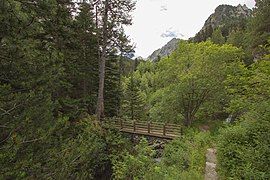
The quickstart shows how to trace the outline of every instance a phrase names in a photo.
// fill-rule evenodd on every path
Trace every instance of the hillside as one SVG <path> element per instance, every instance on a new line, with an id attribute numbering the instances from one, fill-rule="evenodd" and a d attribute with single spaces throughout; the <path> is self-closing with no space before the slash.
<path id="1" fill-rule="evenodd" d="M 168 56 L 175 50 L 177 46 L 180 39 L 174 38 L 171 40 L 165 45 L 161 48 L 157 50 L 154 51 L 147 59 L 148 61 L 155 62 L 159 61 L 162 58 Z"/>
<path id="2" fill-rule="evenodd" d="M 208 19 L 205 21 L 204 25 L 200 31 L 196 34 L 194 38 L 190 38 L 191 43 L 192 42 L 199 42 L 204 41 L 208 38 L 212 36 L 213 33 L 216 29 L 221 28 L 222 34 L 224 37 L 229 35 L 229 34 L 232 30 L 239 29 L 245 29 L 247 20 L 251 15 L 253 10 L 249 9 L 246 5 L 243 5 L 243 6 L 239 4 L 238 6 L 225 5 L 221 5 L 216 8 L 214 13 L 210 15 Z"/>
<path id="3" fill-rule="evenodd" d="M 237 29 L 237 30 L 246 28 L 247 19 L 251 16 L 252 12 L 251 8 L 250 10 L 246 5 L 240 5 L 240 4 L 237 6 L 225 5 L 221 5 L 216 8 L 214 13 L 209 16 L 201 30 L 193 37 L 189 39 L 189 42 L 200 42 L 204 41 L 209 38 L 211 38 L 214 31 L 220 29 L 223 37 L 224 36 L 225 37 L 229 35 L 231 31 Z M 178 41 L 181 39 L 174 38 L 171 40 L 165 45 L 159 49 L 155 50 L 147 59 L 148 61 L 153 62 L 157 62 L 162 58 L 168 56 L 175 50 L 178 45 Z"/>

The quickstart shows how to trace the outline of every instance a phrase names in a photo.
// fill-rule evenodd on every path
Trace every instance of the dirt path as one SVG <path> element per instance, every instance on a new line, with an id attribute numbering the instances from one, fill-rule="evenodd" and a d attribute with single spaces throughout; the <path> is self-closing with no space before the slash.
<path id="1" fill-rule="evenodd" d="M 216 150 L 212 148 L 208 149 L 207 148 L 206 159 L 205 176 L 205 180 L 217 180 L 219 179 L 216 171 L 216 166 L 217 162 L 216 155 Z"/>

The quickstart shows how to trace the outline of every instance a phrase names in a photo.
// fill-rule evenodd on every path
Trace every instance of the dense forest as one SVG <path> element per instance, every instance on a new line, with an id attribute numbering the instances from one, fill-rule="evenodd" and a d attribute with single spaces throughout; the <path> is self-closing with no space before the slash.
<path id="1" fill-rule="evenodd" d="M 270 179 L 270 43 L 270 0 L 257 0 L 251 16 L 240 24 L 231 24 L 213 29 L 210 35 L 201 39 L 181 40 L 177 48 L 170 56 L 163 58 L 158 62 L 151 62 L 138 59 L 132 60 L 134 53 L 134 46 L 124 31 L 124 27 L 132 24 L 132 12 L 135 8 L 135 2 L 128 0 L 93 0 L 88 1 L 60 0 L 0 0 L 0 179 L 178 179 L 204 179 L 205 159 L 206 148 L 213 147 L 217 149 L 218 173 L 221 179 Z M 112 129 L 102 122 L 116 118 L 177 124 L 184 127 L 184 135 L 167 142 L 161 153 L 154 148 L 156 140 L 122 133 Z"/>

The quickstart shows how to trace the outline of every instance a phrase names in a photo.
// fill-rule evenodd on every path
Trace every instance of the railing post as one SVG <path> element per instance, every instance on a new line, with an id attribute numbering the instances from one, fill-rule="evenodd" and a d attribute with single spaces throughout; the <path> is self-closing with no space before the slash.
<path id="1" fill-rule="evenodd" d="M 123 129 L 123 121 L 124 120 L 120 119 L 120 129 Z"/>
<path id="2" fill-rule="evenodd" d="M 164 123 L 163 126 L 163 136 L 167 135 L 166 134 L 166 123 Z"/>
<path id="3" fill-rule="evenodd" d="M 181 136 L 183 136 L 183 130 L 182 126 L 180 130 Z"/>
<path id="4" fill-rule="evenodd" d="M 133 124 L 133 130 L 135 133 L 136 129 L 136 121 L 134 119 Z"/>
<path id="5" fill-rule="evenodd" d="M 150 134 L 150 127 L 151 129 L 150 124 L 151 122 L 148 121 L 148 134 Z"/>

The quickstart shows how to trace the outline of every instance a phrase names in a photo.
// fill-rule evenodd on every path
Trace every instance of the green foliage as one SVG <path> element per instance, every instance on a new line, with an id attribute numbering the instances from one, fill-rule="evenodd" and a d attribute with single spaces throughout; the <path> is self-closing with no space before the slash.
<path id="1" fill-rule="evenodd" d="M 17 137 L 27 141 L 42 138 L 42 133 L 47 131 L 54 122 L 55 113 L 58 109 L 58 101 L 60 97 L 56 95 L 63 83 L 64 71 L 63 65 L 64 55 L 59 49 L 57 45 L 61 38 L 61 34 L 64 27 L 60 26 L 58 31 L 50 28 L 55 22 L 57 16 L 56 12 L 61 9 L 63 13 L 69 10 L 64 6 L 57 6 L 54 0 L 50 5 L 40 2 L 35 6 L 29 3 L 14 1 L 3 1 L 0 6 L 12 13 L 3 14 L 2 10 L 0 16 L 5 20 L 0 22 L 2 26 L 10 29 L 0 34 L 1 40 L 0 51 L 1 57 L 0 70 L 0 93 L 1 99 L 0 103 L 1 129 L 0 133 L 1 141 L 1 146 L 13 137 Z M 71 15 L 62 16 L 63 21 L 70 19 Z M 49 17 L 53 21 L 39 21 L 41 17 L 45 19 Z M 49 11 L 47 6 L 51 7 Z M 54 39 L 53 42 L 50 37 Z"/>
<path id="2" fill-rule="evenodd" d="M 28 141 L 17 135 L 13 135 L 11 139 L 1 148 L 7 151 L 1 151 L 0 155 L 1 159 L 1 163 L 6 165 L 1 167 L 1 178 L 5 179 L 30 178 L 49 178 L 88 179 L 92 179 L 96 174 L 101 173 L 102 169 L 108 158 L 106 154 L 106 144 L 102 139 L 98 131 L 93 124 L 93 119 L 85 119 L 71 124 L 67 119 L 59 119 L 57 124 L 51 128 L 48 132 L 42 132 L 42 137 L 34 140 Z"/>
<path id="3" fill-rule="evenodd" d="M 226 38 L 231 35 L 232 32 L 237 29 L 238 30 L 242 32 L 246 30 L 249 18 L 242 14 L 239 14 L 239 10 L 237 5 L 237 7 L 229 5 L 220 5 L 215 9 L 215 13 L 209 17 L 212 18 L 213 22 L 211 22 L 210 23 L 210 18 L 206 24 L 208 25 L 204 26 L 204 29 L 197 33 L 194 38 L 191 38 L 190 40 L 197 43 L 205 41 L 211 38 L 213 42 L 219 44 L 223 44 L 226 42 Z M 245 13 L 249 14 L 250 13 L 245 10 Z M 233 14 L 237 14 L 238 15 L 233 15 Z"/>
<path id="4" fill-rule="evenodd" d="M 166 147 L 160 164 L 154 162 L 154 153 L 144 139 L 134 147 L 124 136 L 113 131 L 102 129 L 94 124 L 94 117 L 80 118 L 95 113 L 98 85 L 98 69 L 100 50 L 104 50 L 106 61 L 106 68 L 104 96 L 105 100 L 105 115 L 108 117 L 121 115 L 135 119 L 151 119 L 156 121 L 184 123 L 189 127 L 194 121 L 207 122 L 209 117 L 214 117 L 225 109 L 240 118 L 241 122 L 223 129 L 218 139 L 218 149 L 221 175 L 225 178 L 244 179 L 270 179 L 269 171 L 270 151 L 269 146 L 270 126 L 269 122 L 270 70 L 269 43 L 269 0 L 256 1 L 256 7 L 247 32 L 245 30 L 245 22 L 236 26 L 238 20 L 226 22 L 224 26 L 213 31 L 212 27 L 207 28 L 205 33 L 199 34 L 198 38 L 203 41 L 211 36 L 214 43 L 208 42 L 194 44 L 181 41 L 177 50 L 170 56 L 157 63 L 134 61 L 122 56 L 132 54 L 133 50 L 119 23 L 114 22 L 118 20 L 125 24 L 129 24 L 131 19 L 129 15 L 116 19 L 125 9 L 111 7 L 108 25 L 108 40 L 119 40 L 117 47 L 113 43 L 101 48 L 102 37 L 98 28 L 102 23 L 95 21 L 93 5 L 84 1 L 78 4 L 79 12 L 74 16 L 75 7 L 73 1 L 46 0 L 42 1 L 32 1 L 5 0 L 0 2 L 0 165 L 0 179 L 103 179 L 105 171 L 107 177 L 112 175 L 116 179 L 202 179 L 205 161 L 204 154 L 211 140 L 209 134 L 190 132 L 182 138 L 174 140 Z M 227 37 L 227 43 L 243 48 L 247 58 L 252 54 L 260 61 L 247 67 L 239 61 L 243 54 L 241 50 L 230 45 L 222 45 Z M 132 1 L 116 1 L 116 7 L 127 7 L 126 11 L 133 9 L 134 5 Z M 99 10 L 97 16 L 102 15 L 102 3 Z M 106 1 L 111 6 L 115 6 L 114 2 Z M 120 57 L 115 54 L 120 50 Z M 251 64 L 246 60 L 246 64 Z"/>
<path id="5" fill-rule="evenodd" d="M 65 75 L 64 79 L 66 84 L 61 89 L 60 95 L 63 96 L 60 101 L 61 108 L 60 111 L 65 114 L 72 118 L 77 118 L 80 114 L 85 113 L 94 114 L 95 112 L 96 97 L 98 84 L 98 45 L 97 38 L 94 34 L 98 30 L 96 30 L 93 18 L 93 14 L 91 12 L 92 6 L 86 3 L 83 3 L 79 5 L 80 12 L 74 21 L 71 22 L 69 32 L 65 37 L 66 44 L 62 51 L 64 51 L 65 59 L 64 65 L 65 71 Z"/>
<path id="6" fill-rule="evenodd" d="M 246 38 L 246 34 L 243 31 L 239 30 L 233 30 L 227 38 L 227 43 L 230 44 L 234 45 L 235 46 L 240 48 L 241 47 L 243 48 L 247 46 L 245 38 Z"/>
<path id="7" fill-rule="evenodd" d="M 142 92 L 139 90 L 138 85 L 135 80 L 133 76 L 132 74 L 131 77 L 127 78 L 126 81 L 124 89 L 124 96 L 122 104 L 122 115 L 132 119 L 142 119 L 144 116 L 144 110 L 145 102 L 144 104 L 145 99 Z"/>
<path id="8" fill-rule="evenodd" d="M 73 179 L 91 179 L 97 174 L 102 172 L 104 165 L 108 159 L 108 155 L 106 155 L 106 145 L 100 136 L 98 131 L 93 124 L 94 121 L 90 119 L 85 119 L 78 123 L 67 125 L 67 127 L 63 129 L 58 129 L 52 130 L 51 139 L 46 140 L 49 142 L 54 142 L 51 146 L 52 150 L 50 148 L 45 168 L 43 165 L 44 170 L 46 167 L 52 171 L 51 174 L 55 177 Z M 59 139 L 60 141 L 56 143 L 54 139 Z"/>
<path id="9" fill-rule="evenodd" d="M 248 30 L 250 38 L 250 45 L 253 50 L 253 55 L 261 55 L 265 53 L 264 50 L 265 49 L 260 48 L 260 45 L 265 45 L 269 43 L 267 41 L 270 37 L 270 31 L 269 26 L 270 28 L 270 22 L 269 18 L 270 14 L 270 1 L 268 0 L 256 0 L 256 6 L 253 13 L 254 13 L 254 15 L 251 19 L 249 23 Z"/>
<path id="10" fill-rule="evenodd" d="M 144 179 L 147 175 L 154 167 L 154 158 L 153 160 L 154 151 L 147 145 L 147 141 L 145 139 L 141 139 L 141 140 L 133 149 L 131 153 L 126 150 L 123 151 L 119 154 L 114 155 L 112 160 L 114 173 L 113 172 L 113 177 L 116 179 Z"/>
<path id="11" fill-rule="evenodd" d="M 161 162 L 155 169 L 155 173 L 150 175 L 153 177 L 148 179 L 188 179 L 203 179 L 204 175 L 205 159 L 205 154 L 206 150 L 210 145 L 211 140 L 209 134 L 205 133 L 199 133 L 195 131 L 190 130 L 184 137 L 180 139 L 176 139 L 172 141 L 166 146 L 162 157 Z"/>
<path id="12" fill-rule="evenodd" d="M 168 119 L 172 121 L 179 121 L 184 120 L 186 125 L 190 126 L 196 115 L 200 111 L 204 104 L 209 103 L 215 108 L 215 104 L 221 104 L 224 97 L 224 80 L 226 79 L 226 75 L 232 71 L 232 67 L 241 62 L 239 60 L 243 53 L 238 49 L 229 45 L 219 46 L 210 42 L 206 42 L 197 44 L 189 44 L 185 42 L 182 42 L 176 51 L 172 55 L 170 58 L 161 60 L 159 63 L 159 69 L 156 81 L 158 85 L 158 90 L 152 95 L 152 104 L 153 106 L 150 111 L 150 115 L 155 119 L 161 119 L 166 122 Z M 207 108 L 208 114 L 212 110 Z"/>
<path id="13" fill-rule="evenodd" d="M 225 37 L 223 37 L 222 33 L 221 28 L 216 28 L 218 29 L 215 29 L 211 37 L 211 41 L 216 44 L 220 44 L 221 45 L 225 43 Z"/>
<path id="14" fill-rule="evenodd" d="M 108 56 L 105 74 L 105 86 L 104 99 L 105 111 L 105 115 L 106 117 L 110 117 L 119 116 L 120 114 L 120 99 L 122 94 L 121 91 L 121 83 L 120 74 L 118 70 L 119 68 L 119 64 L 117 63 L 118 57 L 114 55 Z"/>
<path id="15" fill-rule="evenodd" d="M 74 2 L 70 0 L 66 1 L 51 0 L 37 1 L 29 1 L 5 0 L 0 2 L 0 115 L 0 161 L 1 166 L 0 179 L 38 179 L 42 178 L 49 179 L 92 179 L 96 176 L 103 173 L 104 169 L 109 163 L 109 157 L 106 151 L 108 148 L 106 142 L 96 126 L 93 126 L 93 119 L 79 120 L 87 114 L 94 114 L 97 99 L 98 71 L 98 58 L 99 52 L 97 32 L 92 3 L 79 3 L 76 10 L 77 14 L 74 16 L 75 9 Z M 120 95 L 119 86 L 119 77 L 116 52 L 110 49 L 112 55 L 109 59 L 105 91 L 107 112 L 108 116 L 115 115 L 119 104 Z"/>
<path id="16" fill-rule="evenodd" d="M 270 151 L 270 141 L 268 137 L 270 136 L 270 130 L 269 115 L 267 116 L 257 116 L 255 118 L 251 116 L 244 118 L 243 122 L 241 122 L 235 126 L 228 127 L 222 130 L 218 139 L 218 157 L 220 168 L 220 173 L 222 177 L 229 179 L 269 179 L 270 175 L 269 171 Z"/>
<path id="17" fill-rule="evenodd" d="M 154 151 L 149 148 L 145 139 L 141 139 L 141 140 L 132 150 L 123 148 L 118 154 L 112 155 L 113 171 L 114 169 L 113 177 L 117 179 L 147 179 L 151 180 L 158 179 L 156 180 L 169 179 L 203 179 L 204 175 L 205 159 L 205 153 L 208 146 L 211 140 L 209 134 L 205 133 L 199 133 L 195 131 L 189 131 L 186 136 L 180 139 L 175 139 L 165 146 L 165 149 L 161 158 L 161 163 L 154 162 Z"/>
<path id="18" fill-rule="evenodd" d="M 228 97 L 230 97 L 229 106 L 227 109 L 228 112 L 232 112 L 236 115 L 242 115 L 248 112 L 252 111 L 263 114 L 266 110 L 266 108 L 269 104 L 269 88 L 270 83 L 269 79 L 270 71 L 270 60 L 269 55 L 265 55 L 263 59 L 247 68 L 247 67 L 241 65 L 235 73 L 228 76 L 226 81 L 227 85 L 226 87 L 227 89 Z"/>
<path id="19" fill-rule="evenodd" d="M 231 98 L 228 109 L 228 111 L 232 112 L 240 118 L 240 122 L 233 126 L 225 128 L 222 130 L 218 139 L 218 156 L 220 164 L 220 172 L 223 177 L 235 179 L 269 179 L 270 177 L 269 171 L 270 151 L 270 142 L 269 138 L 270 132 L 269 109 L 269 73 L 270 75 L 269 66 L 269 55 L 265 55 L 263 59 L 247 68 L 243 66 L 233 76 L 229 76 L 227 80 L 229 84 L 227 88 Z"/>

